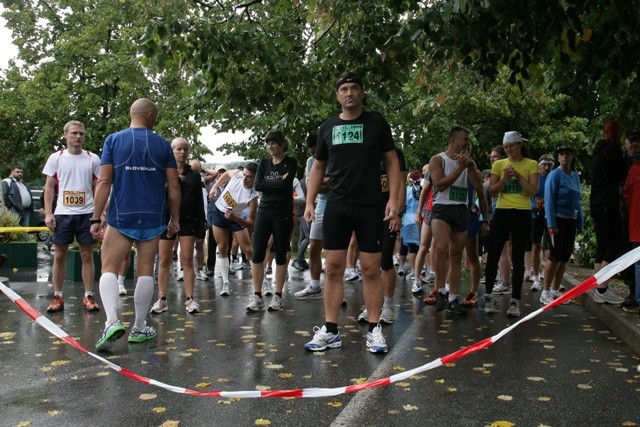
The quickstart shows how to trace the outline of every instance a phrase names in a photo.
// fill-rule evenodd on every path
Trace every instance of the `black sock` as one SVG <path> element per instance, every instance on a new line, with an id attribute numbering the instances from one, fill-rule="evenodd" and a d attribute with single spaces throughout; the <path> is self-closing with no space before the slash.
<path id="1" fill-rule="evenodd" d="M 607 291 L 608 287 L 604 287 L 606 288 L 597 288 L 597 292 L 600 294 L 604 294 Z"/>
<path id="2" fill-rule="evenodd" d="M 368 326 L 368 330 L 370 333 L 374 331 L 373 330 L 377 327 L 378 323 L 369 323 Z"/>
<path id="3" fill-rule="evenodd" d="M 282 292 L 275 292 L 275 295 L 281 298 L 282 298 Z"/>
<path id="4" fill-rule="evenodd" d="M 255 292 L 254 294 L 260 298 L 262 299 L 262 293 L 260 292 Z"/>
<path id="5" fill-rule="evenodd" d="M 162 299 L 160 300 L 166 301 L 166 296 L 163 296 L 159 298 Z"/>
<path id="6" fill-rule="evenodd" d="M 326 322 L 325 325 L 326 331 L 335 334 L 339 333 L 338 332 L 338 327 L 337 323 Z"/>

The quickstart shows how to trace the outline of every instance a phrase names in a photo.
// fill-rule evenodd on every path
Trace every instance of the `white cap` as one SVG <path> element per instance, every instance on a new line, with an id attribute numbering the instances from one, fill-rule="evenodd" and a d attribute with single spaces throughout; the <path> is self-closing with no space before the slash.
<path id="1" fill-rule="evenodd" d="M 522 137 L 522 136 L 519 132 L 515 131 L 507 131 L 509 132 L 505 132 L 503 139 L 503 145 L 505 145 L 520 142 L 527 142 L 528 140 Z"/>
<path id="2" fill-rule="evenodd" d="M 217 171 L 221 170 L 222 169 L 226 171 L 227 170 L 226 166 L 222 165 L 217 165 L 213 168 Z"/>

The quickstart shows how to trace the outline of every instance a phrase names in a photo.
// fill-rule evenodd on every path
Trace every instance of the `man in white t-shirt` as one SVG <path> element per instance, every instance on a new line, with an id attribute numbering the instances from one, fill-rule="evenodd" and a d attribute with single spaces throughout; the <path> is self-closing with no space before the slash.
<path id="1" fill-rule="evenodd" d="M 47 309 L 48 313 L 64 310 L 62 287 L 66 274 L 66 261 L 69 246 L 75 238 L 79 245 L 82 262 L 82 276 L 85 292 L 83 300 L 83 308 L 88 311 L 96 311 L 100 309 L 93 296 L 94 266 L 92 251 L 94 240 L 90 233 L 90 220 L 94 210 L 93 192 L 94 184 L 98 177 L 100 160 L 98 156 L 82 148 L 85 141 L 85 129 L 83 123 L 73 120 L 64 125 L 64 134 L 68 148 L 50 155 L 42 172 L 46 176 L 45 191 L 45 225 L 53 231 L 53 241 L 55 248 L 52 272 L 52 279 L 54 287 L 54 297 Z M 58 190 L 58 197 L 54 216 L 52 204 L 56 186 Z"/>

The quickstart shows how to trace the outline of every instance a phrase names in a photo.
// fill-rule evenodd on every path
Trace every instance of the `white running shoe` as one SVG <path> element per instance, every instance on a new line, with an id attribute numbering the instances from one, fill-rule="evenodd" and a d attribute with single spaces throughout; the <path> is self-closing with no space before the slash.
<path id="1" fill-rule="evenodd" d="M 380 324 L 378 324 L 373 331 L 367 334 L 366 346 L 371 353 L 387 353 L 388 349 L 386 342 L 382 333 L 382 329 Z"/>
<path id="2" fill-rule="evenodd" d="M 492 294 L 485 294 L 484 297 L 484 313 L 487 314 L 492 314 L 497 312 L 497 308 L 496 307 L 494 298 Z"/>
<path id="3" fill-rule="evenodd" d="M 227 296 L 231 295 L 230 287 L 230 283 L 227 281 L 228 282 L 223 282 L 221 289 L 220 295 L 223 296 Z"/>
<path id="4" fill-rule="evenodd" d="M 363 323 L 368 323 L 368 312 L 366 307 L 363 307 L 363 311 L 358 315 L 357 320 L 358 322 Z"/>
<path id="5" fill-rule="evenodd" d="M 305 287 L 305 288 L 301 290 L 294 293 L 294 297 L 301 300 L 308 299 L 314 299 L 323 297 L 323 289 L 320 287 L 314 289 L 309 282 Z"/>
<path id="6" fill-rule="evenodd" d="M 184 280 L 184 273 L 182 269 L 177 273 L 177 277 L 176 280 L 180 282 Z"/>
<path id="7" fill-rule="evenodd" d="M 597 289 L 593 291 L 592 296 L 594 302 L 601 304 L 607 303 L 615 305 L 621 304 L 624 300 L 624 298 L 619 296 L 615 294 L 607 287 L 604 294 L 599 293 Z"/>
<path id="8" fill-rule="evenodd" d="M 124 285 L 119 283 L 118 285 L 119 291 L 119 295 L 122 296 L 126 296 L 127 294 L 127 290 Z"/>
<path id="9" fill-rule="evenodd" d="M 264 302 L 263 298 L 261 298 L 254 294 L 250 296 L 250 300 L 248 306 L 247 304 L 246 310 L 249 311 L 256 312 L 261 310 L 264 309 Z"/>
<path id="10" fill-rule="evenodd" d="M 540 280 L 539 281 L 536 277 L 533 282 L 530 288 L 530 291 L 534 292 L 536 291 L 540 291 L 542 288 Z"/>
<path id="11" fill-rule="evenodd" d="M 268 308 L 269 311 L 279 311 L 283 309 L 284 308 L 282 298 L 275 294 L 272 298 Z"/>
<path id="12" fill-rule="evenodd" d="M 199 304 L 194 301 L 196 300 L 191 299 L 187 299 L 189 300 L 185 301 L 185 305 L 187 313 L 192 314 L 199 312 Z"/>
<path id="13" fill-rule="evenodd" d="M 326 331 L 326 326 L 323 325 L 321 328 L 316 326 L 313 327 L 314 335 L 312 340 L 304 345 L 304 348 L 310 351 L 322 351 L 328 348 L 336 348 L 341 347 L 342 343 L 339 333 L 334 334 Z"/>
<path id="14" fill-rule="evenodd" d="M 163 312 L 166 312 L 168 309 L 166 301 L 161 298 L 159 298 L 150 309 L 150 313 L 155 314 L 159 314 Z"/>
<path id="15" fill-rule="evenodd" d="M 550 291 L 544 290 L 541 292 L 540 299 L 540 303 L 544 305 L 546 305 L 553 301 L 554 299 L 551 294 Z"/>
<path id="16" fill-rule="evenodd" d="M 519 302 L 519 301 L 513 298 L 511 298 L 510 303 L 510 305 L 507 311 L 507 316 L 510 317 L 520 317 Z"/>
<path id="17" fill-rule="evenodd" d="M 380 319 L 380 323 L 385 324 L 393 324 L 395 320 L 394 311 L 395 310 L 391 307 L 383 307 L 381 311 Z"/>
<path id="18" fill-rule="evenodd" d="M 510 294 L 512 293 L 512 288 L 511 284 L 503 282 L 493 287 L 493 295 L 497 295 Z"/>
<path id="19" fill-rule="evenodd" d="M 272 295 L 273 293 L 273 287 L 271 283 L 265 278 L 263 281 L 262 290 L 262 294 L 266 296 Z"/>
<path id="20" fill-rule="evenodd" d="M 209 279 L 209 278 L 203 269 L 198 269 L 196 273 L 195 278 L 198 280 L 204 281 L 208 281 Z"/>

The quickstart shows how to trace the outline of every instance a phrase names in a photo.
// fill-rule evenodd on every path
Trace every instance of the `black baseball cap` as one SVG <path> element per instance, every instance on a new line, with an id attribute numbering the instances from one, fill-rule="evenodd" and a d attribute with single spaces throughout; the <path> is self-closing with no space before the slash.
<path id="1" fill-rule="evenodd" d="M 638 128 L 632 128 L 627 131 L 626 138 L 627 139 L 630 141 L 640 141 L 640 129 Z"/>
<path id="2" fill-rule="evenodd" d="M 556 154 L 560 153 L 562 151 L 567 151 L 573 154 L 574 151 L 573 148 L 567 145 L 561 145 L 556 148 Z"/>

